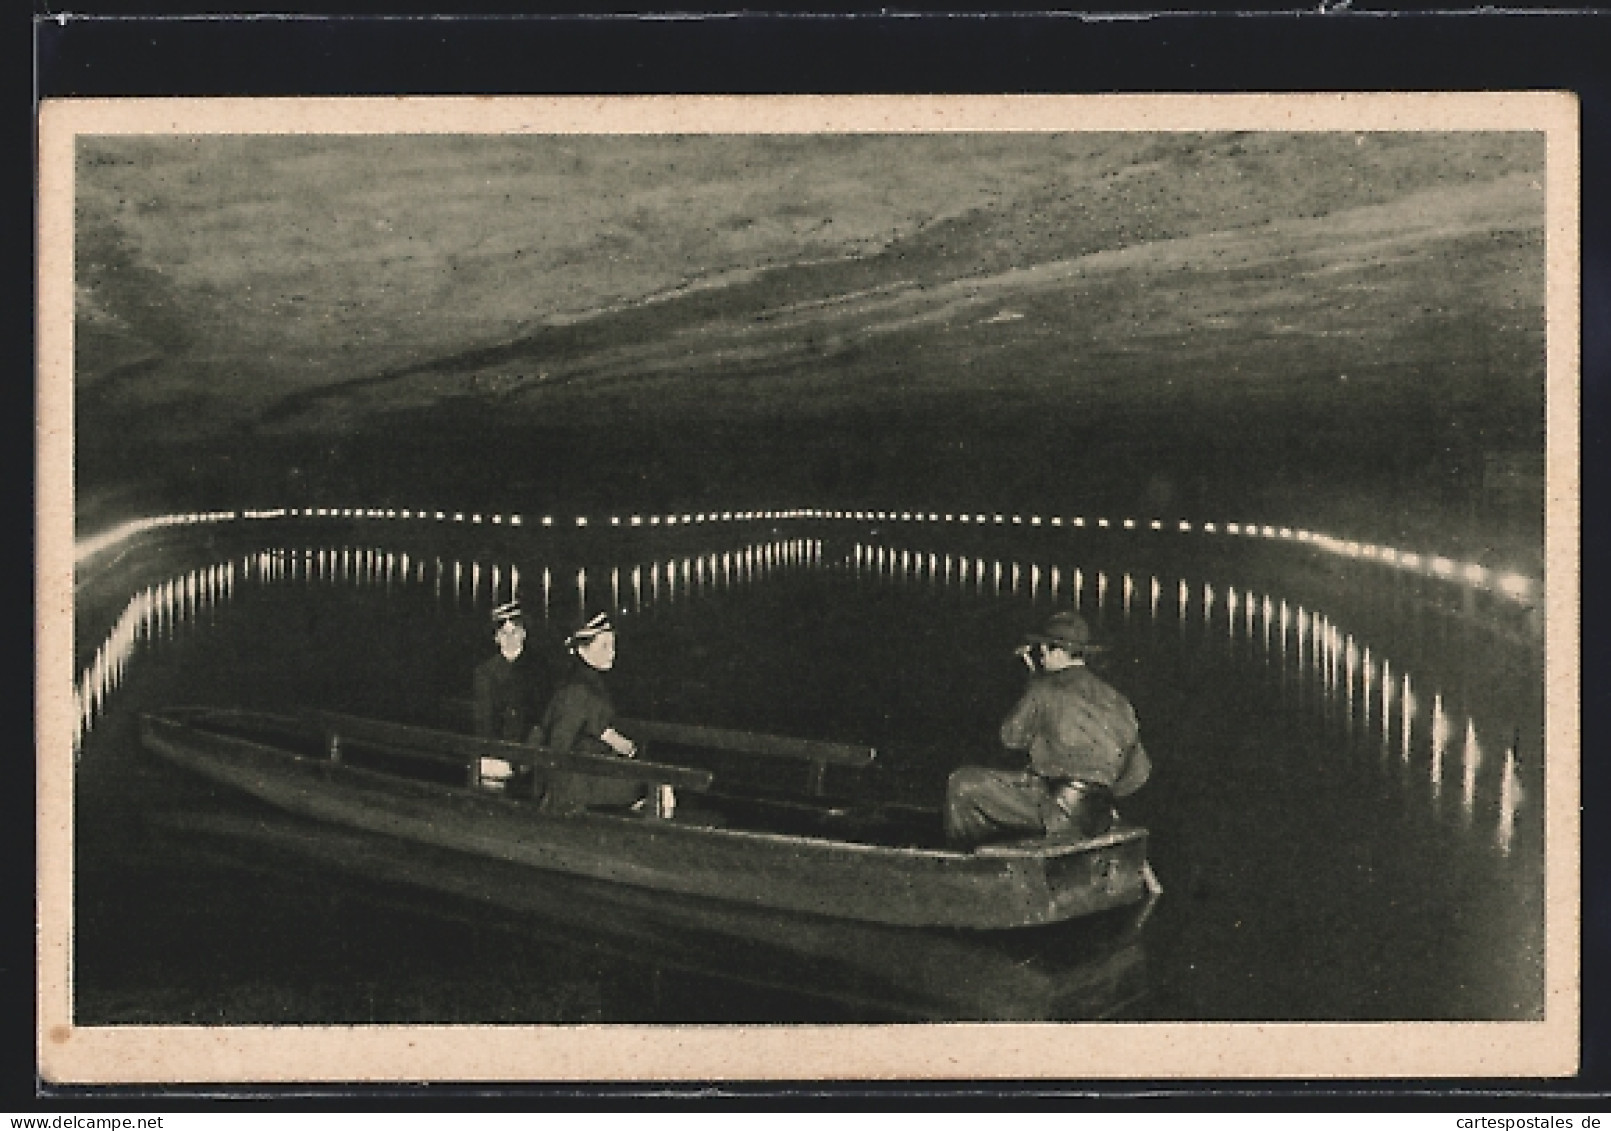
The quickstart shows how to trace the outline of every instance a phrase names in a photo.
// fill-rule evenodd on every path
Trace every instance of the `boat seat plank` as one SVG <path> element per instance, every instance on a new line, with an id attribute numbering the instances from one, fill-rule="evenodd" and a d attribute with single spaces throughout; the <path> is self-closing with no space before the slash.
<path id="1" fill-rule="evenodd" d="M 643 760 L 575 754 L 558 754 L 540 747 L 450 733 L 314 709 L 305 713 L 306 718 L 325 732 L 347 741 L 372 744 L 460 765 L 482 758 L 498 758 L 518 767 L 575 772 L 599 777 L 620 778 L 666 785 L 698 792 L 708 790 L 714 776 L 710 771 Z"/>
<path id="2" fill-rule="evenodd" d="M 1069 850 L 1090 851 L 1137 839 L 1145 835 L 1144 830 L 1129 828 L 1119 828 L 1091 839 L 1070 835 L 1039 836 L 1016 840 L 977 845 L 971 850 L 975 855 L 1008 857 L 1043 856 Z"/>
<path id="3" fill-rule="evenodd" d="M 870 765 L 876 761 L 876 748 L 862 745 L 803 739 L 697 725 L 638 719 L 621 719 L 618 728 L 636 739 L 707 749 L 721 750 L 829 764 L 859 767 Z"/>

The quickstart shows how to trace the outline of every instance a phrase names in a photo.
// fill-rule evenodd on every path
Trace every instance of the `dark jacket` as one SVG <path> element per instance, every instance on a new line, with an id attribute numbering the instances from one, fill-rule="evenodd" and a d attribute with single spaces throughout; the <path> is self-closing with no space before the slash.
<path id="1" fill-rule="evenodd" d="M 615 751 L 598 736 L 615 724 L 615 710 L 602 674 L 578 659 L 563 677 L 542 718 L 541 726 L 531 734 L 530 743 L 547 747 L 551 752 L 617 757 Z M 533 788 L 544 813 L 576 813 L 591 807 L 628 806 L 646 797 L 647 788 L 643 782 L 555 770 L 538 772 Z"/>
<path id="2" fill-rule="evenodd" d="M 615 751 L 598 736 L 613 725 L 616 717 L 613 702 L 601 673 L 577 660 L 563 678 L 543 715 L 541 725 L 541 743 L 553 752 L 613 756 Z"/>
<path id="3" fill-rule="evenodd" d="M 536 662 L 523 653 L 511 663 L 500 654 L 491 657 L 475 668 L 473 683 L 473 725 L 475 736 L 515 742 L 525 742 L 537 717 L 540 700 L 540 682 Z"/>
<path id="4" fill-rule="evenodd" d="M 1027 689 L 1001 726 L 1001 740 L 1009 749 L 1027 750 L 1034 773 L 1053 780 L 1074 780 L 1108 786 L 1115 796 L 1124 797 L 1139 789 L 1150 775 L 1151 763 L 1139 739 L 1136 715 L 1128 699 L 1085 667 L 1078 665 L 1033 677 Z"/>

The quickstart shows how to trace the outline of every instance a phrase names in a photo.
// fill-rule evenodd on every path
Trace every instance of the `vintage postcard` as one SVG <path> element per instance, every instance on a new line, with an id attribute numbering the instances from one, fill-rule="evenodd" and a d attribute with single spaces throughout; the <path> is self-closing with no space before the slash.
<path id="1" fill-rule="evenodd" d="M 1578 118 L 1567 93 L 1281 96 L 450 98 L 46 101 L 40 112 L 38 727 L 40 1075 L 52 1083 L 1545 1078 L 1579 1069 Z"/>

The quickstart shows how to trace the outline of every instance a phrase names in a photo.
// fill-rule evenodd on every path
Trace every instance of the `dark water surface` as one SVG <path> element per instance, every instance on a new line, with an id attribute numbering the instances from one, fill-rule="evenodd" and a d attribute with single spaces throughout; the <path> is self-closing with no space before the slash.
<path id="1" fill-rule="evenodd" d="M 1542 646 L 1525 619 L 1371 565 L 1340 569 L 1297 547 L 1215 549 L 1025 531 L 942 534 L 790 523 L 744 531 L 434 540 L 282 523 L 272 541 L 177 535 L 153 543 L 80 591 L 77 629 L 86 704 L 77 779 L 74 987 L 78 1023 L 869 1022 L 915 1019 L 1536 1019 L 1543 1011 Z M 584 601 L 620 609 L 616 699 L 624 714 L 876 744 L 884 766 L 844 789 L 936 802 L 948 772 L 963 763 L 1013 765 L 994 735 L 1024 678 L 1010 651 L 1023 629 L 1076 600 L 1111 646 L 1097 668 L 1134 700 L 1156 772 L 1121 812 L 1147 828 L 1164 896 L 1138 912 L 1004 936 L 883 929 L 754 912 L 555 876 L 545 885 L 511 874 L 507 901 L 474 899 L 462 881 L 466 867 L 494 877 L 503 866 L 298 821 L 166 766 L 138 746 L 136 712 L 189 702 L 281 710 L 311 707 L 457 726 L 473 665 L 491 650 L 487 611 L 516 584 L 530 614 L 533 648 L 554 651 L 564 623 Z"/>

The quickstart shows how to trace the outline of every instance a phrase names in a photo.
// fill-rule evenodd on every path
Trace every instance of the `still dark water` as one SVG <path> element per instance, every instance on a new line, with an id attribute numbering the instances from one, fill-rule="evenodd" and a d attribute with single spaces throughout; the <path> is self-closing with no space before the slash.
<path id="1" fill-rule="evenodd" d="M 176 534 L 134 552 L 80 593 L 78 628 L 86 722 L 77 768 L 74 993 L 79 1024 L 886 1022 L 917 1019 L 1340 1020 L 1538 1018 L 1543 1012 L 1542 645 L 1526 627 L 1373 567 L 1340 572 L 1295 547 L 1206 552 L 1187 544 L 1143 552 L 1121 541 L 1013 531 L 967 538 L 798 523 L 734 533 L 435 541 L 281 524 L 274 540 Z M 282 710 L 315 707 L 456 726 L 474 664 L 491 651 L 488 610 L 517 586 L 533 625 L 530 647 L 551 652 L 581 602 L 616 607 L 622 647 L 613 685 L 624 714 L 876 744 L 884 764 L 861 788 L 936 802 L 948 771 L 964 763 L 1012 765 L 994 736 L 1024 677 L 1010 651 L 1022 630 L 1076 601 L 1111 646 L 1097 668 L 1135 701 L 1156 772 L 1121 812 L 1149 828 L 1163 897 L 1139 912 L 1004 936 L 881 929 L 751 912 L 568 879 L 510 875 L 510 899 L 494 906 L 456 890 L 465 867 L 498 867 L 301 822 L 172 769 L 141 749 L 132 729 L 138 711 L 189 702 Z"/>

